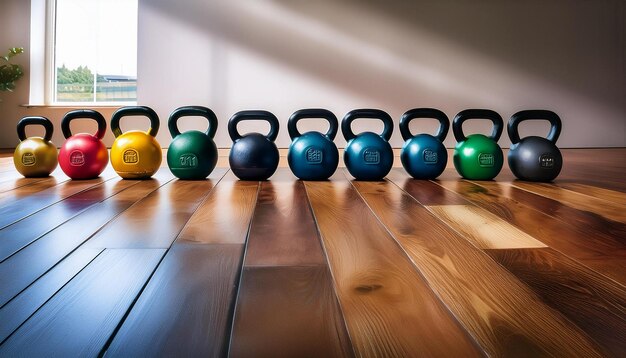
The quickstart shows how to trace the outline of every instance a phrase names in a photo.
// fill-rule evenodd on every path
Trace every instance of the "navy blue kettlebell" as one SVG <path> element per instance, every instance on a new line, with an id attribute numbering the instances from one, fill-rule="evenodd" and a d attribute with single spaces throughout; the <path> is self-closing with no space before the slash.
<path id="1" fill-rule="evenodd" d="M 447 151 L 442 142 L 445 140 L 450 126 L 450 122 L 446 114 L 439 110 L 431 108 L 417 108 L 409 110 L 402 115 L 399 126 L 401 134 L 405 142 L 401 151 L 401 159 L 403 166 L 408 173 L 416 179 L 436 179 L 446 168 L 448 156 Z M 409 123 L 415 118 L 430 118 L 438 120 L 440 125 L 435 136 L 425 133 L 414 135 L 410 132 Z"/>
<path id="2" fill-rule="evenodd" d="M 344 161 L 349 173 L 358 180 L 382 180 L 389 172 L 393 164 L 394 155 L 391 147 L 388 141 L 391 137 L 393 130 L 393 121 L 389 114 L 381 110 L 375 109 L 356 109 L 347 113 L 343 119 L 341 124 L 344 137 L 348 142 L 344 152 Z M 359 118 L 380 119 L 384 125 L 383 132 L 379 135 L 372 132 L 362 132 L 356 136 L 352 130 L 351 125 L 354 120 Z"/>
<path id="3" fill-rule="evenodd" d="M 275 115 L 270 112 L 261 110 L 239 111 L 230 118 L 228 125 L 229 134 L 233 142 L 229 157 L 229 162 L 231 169 L 236 176 L 243 180 L 265 180 L 272 176 L 277 168 L 279 160 L 279 152 L 274 142 L 277 137 L 279 129 L 279 122 Z M 249 121 L 252 120 L 264 120 L 270 123 L 270 131 L 266 136 L 259 133 L 249 133 L 242 136 L 237 129 L 237 124 L 242 121 Z"/>
<path id="4" fill-rule="evenodd" d="M 288 155 L 288 164 L 294 175 L 303 180 L 327 180 L 337 169 L 339 156 L 337 147 L 333 141 L 338 131 L 338 121 L 335 115 L 331 112 L 325 109 L 302 109 L 292 114 L 288 121 L 288 131 L 292 142 L 289 148 Z M 311 131 L 301 134 L 297 128 L 297 122 L 303 119 L 309 119 L 311 118 L 321 118 L 329 121 L 329 128 L 325 135 L 316 131 Z"/>
<path id="5" fill-rule="evenodd" d="M 508 162 L 511 170 L 517 178 L 530 181 L 540 181 L 545 182 L 554 180 L 559 174 L 561 170 L 563 162 L 562 155 L 556 145 L 558 139 L 562 128 L 562 123 L 558 115 L 552 111 L 544 110 L 526 110 L 515 113 L 511 118 L 507 127 L 509 137 L 512 143 L 508 155 Z M 529 120 L 545 120 L 549 122 L 551 126 L 550 131 L 547 138 L 535 136 L 530 136 L 520 139 L 518 128 L 520 123 Z"/>

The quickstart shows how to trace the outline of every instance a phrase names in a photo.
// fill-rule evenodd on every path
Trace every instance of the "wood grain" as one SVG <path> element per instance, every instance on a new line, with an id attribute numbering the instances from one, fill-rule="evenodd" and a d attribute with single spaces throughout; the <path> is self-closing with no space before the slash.
<path id="1" fill-rule="evenodd" d="M 461 323 L 475 338 L 489 356 L 544 356 L 573 355 L 598 356 L 596 349 L 583 332 L 549 307 L 535 294 L 481 250 L 471 244 L 398 187 L 388 182 L 353 182 L 359 193 L 405 251 L 433 289 Z"/>
<path id="2" fill-rule="evenodd" d="M 94 187 L 90 188 L 67 199 L 63 200 L 0 230 L 0 263 L 8 257 L 53 229 L 92 206 L 138 183 L 138 181 L 130 181 L 118 179 L 112 179 Z"/>
<path id="3" fill-rule="evenodd" d="M 2 307 L 0 309 L 0 344 L 69 281 L 102 252 L 102 250 L 94 249 L 79 250 L 62 261 L 21 293 Z"/>
<path id="4" fill-rule="evenodd" d="M 484 187 L 462 180 L 449 181 L 444 180 L 437 183 L 469 200 L 473 203 L 511 223 L 534 238 L 593 269 L 610 277 L 626 285 L 626 270 L 624 270 L 624 263 L 626 259 L 626 248 L 619 238 L 602 236 L 600 232 L 595 231 L 595 235 L 576 230 L 571 224 L 557 221 L 548 215 L 509 198 L 505 194 L 494 192 Z"/>
<path id="5" fill-rule="evenodd" d="M 557 187 L 553 185 L 542 183 L 534 183 L 515 181 L 511 185 L 530 192 L 556 200 L 579 210 L 587 211 L 596 213 L 608 219 L 623 223 L 626 223 L 626 202 L 616 203 L 606 201 L 565 189 Z"/>
<path id="6" fill-rule="evenodd" d="M 555 184 L 562 188 L 586 195 L 603 200 L 611 202 L 617 204 L 626 205 L 626 193 L 618 191 L 606 189 L 599 187 L 580 183 L 570 182 L 563 182 L 559 181 Z"/>
<path id="7" fill-rule="evenodd" d="M 153 192 L 144 199 L 131 207 L 91 238 L 84 246 L 92 248 L 169 248 L 172 243 L 215 184 L 226 172 L 222 169 L 218 169 L 211 174 L 211 180 L 191 181 L 175 180 L 165 185 L 158 190 Z"/>
<path id="8" fill-rule="evenodd" d="M 315 215 L 333 276 L 335 286 L 351 339 L 357 356 L 401 356 L 424 355 L 453 356 L 476 356 L 482 353 L 465 331 L 451 315 L 414 268 L 386 230 L 377 220 L 342 174 L 337 174 L 331 182 L 304 182 Z"/>
<path id="9" fill-rule="evenodd" d="M 137 249 L 133 250 L 106 250 L 101 254 L 56 294 L 0 346 L 0 356 L 96 356 L 105 344 L 164 254 L 165 250 L 157 249 Z"/>
<path id="10" fill-rule="evenodd" d="M 211 192 L 189 220 L 188 224 L 176 240 L 182 243 L 193 243 L 204 244 L 221 243 L 244 244 L 246 239 L 255 205 L 259 184 L 258 182 L 240 181 L 230 170 Z"/>
<path id="11" fill-rule="evenodd" d="M 243 245 L 239 244 L 186 245 L 181 244 L 173 246 L 161 263 L 116 335 L 107 351 L 107 356 L 120 357 L 131 356 L 142 357 L 159 356 L 189 356 L 220 357 L 226 354 L 232 311 L 231 307 L 234 300 L 243 250 Z"/>
<path id="12" fill-rule="evenodd" d="M 487 249 L 526 248 L 546 247 L 547 246 L 497 216 L 479 207 L 470 205 L 439 205 L 437 206 L 429 206 L 429 209 L 438 217 L 463 236 L 478 248 Z"/>
<path id="13" fill-rule="evenodd" d="M 0 264 L 0 291 L 0 306 L 3 305 L 91 237 L 96 232 L 122 212 L 173 178 L 169 171 L 162 171 L 158 173 L 167 179 L 161 181 L 157 179 L 144 181 L 102 202 L 97 204 L 65 223 L 61 225 L 18 252 Z M 121 226 L 120 231 L 125 229 Z"/>
<path id="14" fill-rule="evenodd" d="M 262 182 L 250 230 L 245 261 L 245 266 L 261 266 L 326 265 L 326 261 L 322 250 L 313 216 L 307 198 L 303 182 L 299 181 L 285 168 L 279 168 L 270 181 Z"/>
<path id="15" fill-rule="evenodd" d="M 609 355 L 618 357 L 626 354 L 626 288 L 588 269 L 584 266 L 551 249 L 499 250 L 488 250 L 487 253 L 531 288 L 548 304 L 565 315 L 605 349 Z"/>
<path id="16" fill-rule="evenodd" d="M 331 277 L 327 267 L 320 265 L 311 266 L 247 267 L 243 271 L 233 328 L 230 357 L 350 357 L 354 355 L 332 285 Z"/>

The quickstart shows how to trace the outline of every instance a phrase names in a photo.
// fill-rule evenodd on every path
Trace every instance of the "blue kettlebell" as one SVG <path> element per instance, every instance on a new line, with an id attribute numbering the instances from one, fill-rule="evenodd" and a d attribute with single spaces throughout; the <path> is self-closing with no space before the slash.
<path id="1" fill-rule="evenodd" d="M 289 148 L 288 155 L 288 164 L 294 175 L 303 180 L 326 180 L 336 171 L 338 164 L 339 156 L 337 147 L 333 141 L 338 131 L 338 121 L 335 115 L 331 112 L 325 109 L 302 109 L 292 114 L 288 121 L 288 131 L 292 142 Z M 321 118 L 329 121 L 329 128 L 325 135 L 316 131 L 311 131 L 301 134 L 297 128 L 297 122 L 303 119 L 309 119 L 311 118 Z"/>
<path id="2" fill-rule="evenodd" d="M 358 180 L 382 180 L 389 172 L 393 164 L 394 155 L 391 147 L 388 141 L 391 137 L 393 130 L 393 121 L 389 114 L 381 110 L 375 109 L 357 109 L 348 112 L 342 121 L 342 130 L 344 137 L 348 142 L 344 152 L 344 161 L 349 173 Z M 357 135 L 354 134 L 351 127 L 352 122 L 358 118 L 380 119 L 384 125 L 383 132 L 379 135 L 372 132 L 363 132 Z"/>
<path id="3" fill-rule="evenodd" d="M 416 179 L 436 179 L 446 168 L 448 156 L 447 151 L 442 142 L 445 140 L 450 126 L 450 122 L 446 114 L 439 110 L 431 108 L 417 108 L 409 110 L 402 115 L 399 126 L 401 134 L 405 142 L 401 151 L 401 157 L 402 165 L 409 174 Z M 430 118 L 438 120 L 440 125 L 435 136 L 423 133 L 423 134 L 414 135 L 410 132 L 409 123 L 416 118 Z"/>

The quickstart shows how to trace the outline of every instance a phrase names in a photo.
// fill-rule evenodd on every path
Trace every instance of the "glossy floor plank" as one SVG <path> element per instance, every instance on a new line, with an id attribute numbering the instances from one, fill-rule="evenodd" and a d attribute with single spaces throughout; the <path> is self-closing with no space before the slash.
<path id="1" fill-rule="evenodd" d="M 341 306 L 356 355 L 365 356 L 409 356 L 414 354 L 448 356 L 475 356 L 484 354 L 436 296 L 386 230 L 376 219 L 343 174 L 339 172 L 331 182 L 305 182 L 306 188 L 321 234 Z"/>

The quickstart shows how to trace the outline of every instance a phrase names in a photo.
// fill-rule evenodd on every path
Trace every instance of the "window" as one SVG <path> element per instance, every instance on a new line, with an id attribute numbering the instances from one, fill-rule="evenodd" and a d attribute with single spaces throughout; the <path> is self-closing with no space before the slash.
<path id="1" fill-rule="evenodd" d="M 107 104 L 136 102 L 137 92 L 137 0 L 55 0 L 52 16 L 54 36 L 47 37 L 54 41 L 53 52 L 48 71 L 53 74 L 49 90 L 49 98 L 56 104 L 98 103 Z"/>

